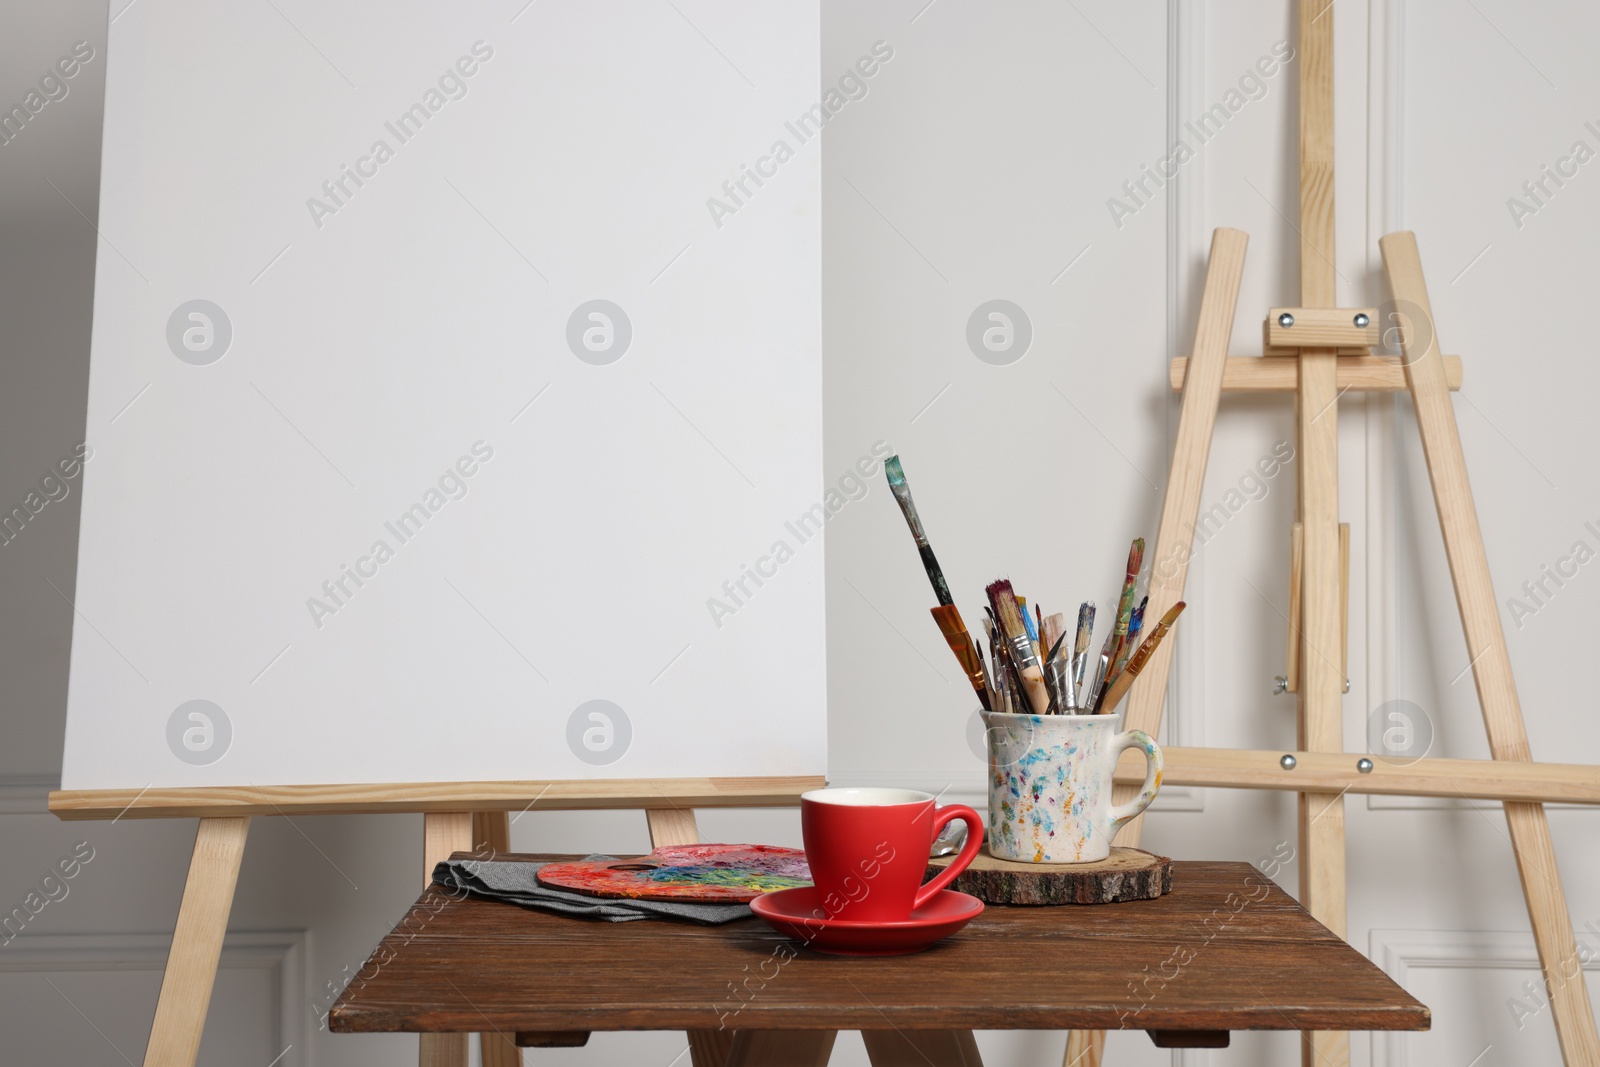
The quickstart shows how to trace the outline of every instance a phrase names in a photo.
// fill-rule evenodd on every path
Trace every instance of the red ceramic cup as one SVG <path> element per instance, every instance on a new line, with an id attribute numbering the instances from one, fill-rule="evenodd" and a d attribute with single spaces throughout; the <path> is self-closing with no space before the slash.
<path id="1" fill-rule="evenodd" d="M 801 798 L 802 829 L 807 861 L 826 918 L 874 922 L 896 922 L 910 919 L 912 912 L 944 889 L 976 856 L 983 844 L 983 827 L 977 811 L 959 804 L 936 809 L 934 795 L 922 791 L 885 788 L 827 788 L 805 792 Z M 933 839 L 948 822 L 959 818 L 967 822 L 968 832 L 964 848 L 947 869 L 923 886 Z"/>

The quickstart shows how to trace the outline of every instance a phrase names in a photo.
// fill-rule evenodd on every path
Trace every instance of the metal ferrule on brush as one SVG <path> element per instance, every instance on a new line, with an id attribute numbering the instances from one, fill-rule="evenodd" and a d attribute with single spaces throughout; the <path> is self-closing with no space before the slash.
<path id="1" fill-rule="evenodd" d="M 901 509 L 916 542 L 919 546 L 926 546 L 928 541 L 911 495 L 909 487 L 897 458 L 892 456 L 892 465 L 885 463 L 890 489 Z"/>
<path id="2" fill-rule="evenodd" d="M 1014 661 L 1020 670 L 1038 669 L 1042 672 L 1042 668 L 1035 645 L 1025 633 L 1006 638 Z"/>

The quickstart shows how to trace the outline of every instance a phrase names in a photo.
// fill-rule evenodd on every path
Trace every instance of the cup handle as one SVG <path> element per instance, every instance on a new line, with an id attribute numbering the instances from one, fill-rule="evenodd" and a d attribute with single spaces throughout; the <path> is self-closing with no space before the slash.
<path id="1" fill-rule="evenodd" d="M 1113 772 L 1122 752 L 1130 748 L 1139 748 L 1147 758 L 1146 776 L 1138 795 L 1129 803 L 1112 807 L 1108 813 L 1109 821 L 1108 836 L 1113 835 L 1126 823 L 1142 813 L 1154 799 L 1160 787 L 1164 764 L 1163 752 L 1152 738 L 1143 731 L 1135 729 L 1118 734 L 1113 741 L 1110 752 Z"/>
<path id="2" fill-rule="evenodd" d="M 966 821 L 968 832 L 963 849 L 944 871 L 920 888 L 914 900 L 913 909 L 921 907 L 950 883 L 976 858 L 983 845 L 984 829 L 979 814 L 973 809 L 964 805 L 949 805 L 937 810 L 934 816 L 930 845 L 948 823 L 958 818 Z"/>

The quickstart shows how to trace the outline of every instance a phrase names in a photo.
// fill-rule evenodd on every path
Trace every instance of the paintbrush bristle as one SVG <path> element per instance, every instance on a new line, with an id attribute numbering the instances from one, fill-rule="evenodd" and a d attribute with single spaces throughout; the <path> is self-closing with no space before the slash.
<path id="1" fill-rule="evenodd" d="M 1003 633 L 1009 639 L 1026 638 L 1027 631 L 1022 619 L 1021 612 L 1010 581 L 1002 579 L 990 584 L 986 590 Z"/>
<path id="2" fill-rule="evenodd" d="M 901 487 L 906 484 L 904 472 L 898 455 L 894 455 L 885 460 L 884 467 L 889 484 L 896 487 Z"/>

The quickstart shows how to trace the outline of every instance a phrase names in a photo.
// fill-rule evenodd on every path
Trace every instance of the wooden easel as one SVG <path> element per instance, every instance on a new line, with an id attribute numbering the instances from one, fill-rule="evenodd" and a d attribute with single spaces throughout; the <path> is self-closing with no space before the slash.
<path id="1" fill-rule="evenodd" d="M 695 807 L 795 806 L 801 793 L 827 784 L 822 777 L 665 779 L 376 785 L 56 791 L 50 795 L 50 810 L 63 820 L 107 820 L 121 818 L 199 818 L 198 832 L 145 1056 L 143 1067 L 194 1067 L 252 816 L 356 813 L 423 813 L 423 885 L 428 885 L 435 864 L 455 852 L 486 848 L 509 851 L 511 811 L 644 808 L 654 845 L 696 842 Z M 694 1067 L 763 1063 L 763 1043 L 746 1034 L 738 1045 L 733 1031 L 698 1031 L 688 1034 Z M 422 1067 L 467 1067 L 469 1034 L 422 1035 L 419 1061 Z M 483 1067 L 518 1067 L 521 1053 L 505 1034 L 481 1034 Z M 830 1033 L 817 1050 L 823 1064 L 833 1039 Z"/>
<path id="2" fill-rule="evenodd" d="M 460 783 L 310 787 L 54 791 L 49 809 L 64 820 L 172 817 L 199 817 L 198 832 L 143 1067 L 194 1067 L 252 816 L 363 813 L 423 813 L 423 886 L 429 884 L 435 864 L 455 852 L 489 848 L 510 851 L 510 811 L 644 808 L 653 846 L 697 843 L 696 807 L 797 806 L 800 794 L 827 784 L 819 777 Z M 687 1035 L 693 1067 L 825 1067 L 837 1035 L 834 1031 L 739 1031 L 691 1030 Z M 982 1067 L 972 1031 L 888 1031 L 862 1032 L 873 1067 Z M 467 1067 L 470 1034 L 421 1034 L 419 1067 Z M 479 1034 L 483 1067 L 521 1067 L 521 1053 L 508 1034 Z"/>
<path id="3" fill-rule="evenodd" d="M 1155 618 L 1182 596 L 1213 426 L 1223 390 L 1295 392 L 1300 471 L 1291 598 L 1290 689 L 1299 693 L 1299 753 L 1167 750 L 1169 782 L 1297 790 L 1299 794 L 1299 892 L 1309 912 L 1342 937 L 1347 929 L 1343 793 L 1367 791 L 1502 799 L 1563 1057 L 1568 1065 L 1600 1064 L 1600 1041 L 1590 1007 L 1542 802 L 1582 797 L 1592 804 L 1600 768 L 1532 764 L 1449 391 L 1460 385 L 1459 361 L 1441 354 L 1414 234 L 1404 231 L 1381 238 L 1380 247 L 1396 313 L 1383 322 L 1378 308 L 1336 308 L 1333 158 L 1333 0 L 1298 0 L 1300 83 L 1300 307 L 1270 309 L 1261 358 L 1227 358 L 1247 236 L 1234 229 L 1214 233 L 1192 356 L 1173 363 L 1173 378 L 1184 394 L 1154 559 L 1163 563 L 1151 573 L 1149 610 Z M 1338 512 L 1337 399 L 1348 390 L 1396 390 L 1403 385 L 1413 400 L 1491 752 L 1492 761 L 1425 760 L 1394 775 L 1383 765 L 1340 755 L 1345 656 L 1343 551 Z M 1171 659 L 1171 643 L 1162 646 L 1132 689 L 1126 725 L 1153 733 L 1159 728 Z M 1348 1034 L 1303 1034 L 1303 1064 L 1342 1067 L 1349 1062 Z M 1103 1033 L 1074 1031 L 1067 1044 L 1066 1067 L 1092 1067 L 1100 1063 Z M 1381 329 L 1400 330 L 1401 357 L 1372 356 Z M 1117 843 L 1137 845 L 1143 818 L 1125 827 Z"/>

